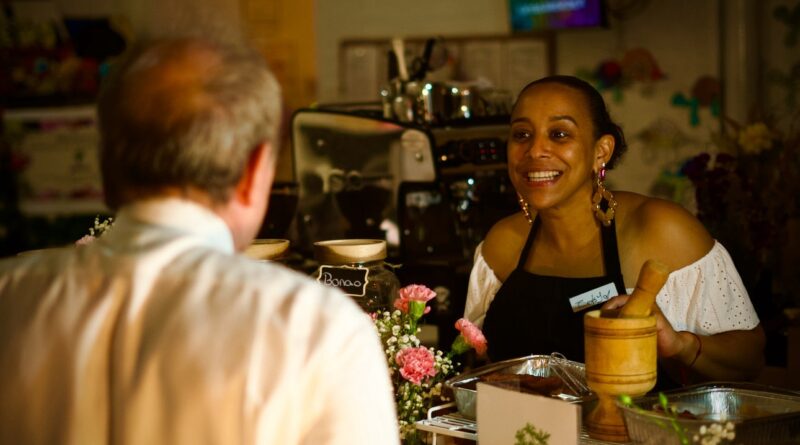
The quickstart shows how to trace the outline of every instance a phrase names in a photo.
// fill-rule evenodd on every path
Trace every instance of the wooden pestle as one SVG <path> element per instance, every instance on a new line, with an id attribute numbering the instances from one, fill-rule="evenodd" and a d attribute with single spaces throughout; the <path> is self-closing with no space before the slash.
<path id="1" fill-rule="evenodd" d="M 656 260 L 647 260 L 642 267 L 635 288 L 627 302 L 620 310 L 618 316 L 620 318 L 638 318 L 647 317 L 651 314 L 653 305 L 655 304 L 656 297 L 668 278 L 669 270 L 665 264 Z"/>

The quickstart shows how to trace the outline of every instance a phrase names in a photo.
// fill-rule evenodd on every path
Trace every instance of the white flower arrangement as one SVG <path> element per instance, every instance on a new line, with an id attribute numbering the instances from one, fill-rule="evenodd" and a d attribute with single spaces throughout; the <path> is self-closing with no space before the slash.
<path id="1" fill-rule="evenodd" d="M 417 324 L 421 317 L 431 309 L 426 304 L 437 294 L 423 285 L 409 285 L 399 290 L 399 297 L 394 303 L 396 310 L 378 312 L 371 314 L 383 347 L 394 389 L 400 436 L 405 444 L 420 443 L 415 424 L 419 420 L 423 419 L 426 412 L 433 404 L 447 400 L 443 393 L 443 388 L 445 380 L 455 374 L 457 364 L 453 362 L 454 357 L 474 348 L 479 355 L 486 352 L 486 340 L 480 330 L 465 319 L 458 320 L 455 327 L 460 332 L 447 355 L 441 350 L 423 347 L 416 334 L 419 330 Z"/>
<path id="2" fill-rule="evenodd" d="M 411 326 L 406 317 L 399 309 L 392 312 L 386 311 L 376 316 L 375 325 L 383 341 L 385 356 L 390 368 L 396 399 L 396 406 L 401 438 L 405 440 L 416 431 L 415 423 L 424 417 L 426 411 L 435 400 L 443 401 L 443 382 L 452 375 L 455 368 L 452 359 L 439 349 L 420 347 L 420 341 L 415 334 L 409 333 Z M 404 366 L 400 365 L 397 359 L 403 351 L 409 351 L 418 364 L 411 364 L 412 370 L 403 373 Z"/>
<path id="3" fill-rule="evenodd" d="M 113 217 L 107 218 L 101 221 L 99 215 L 95 217 L 93 227 L 89 228 L 89 234 L 83 236 L 83 237 L 76 241 L 75 245 L 85 245 L 90 243 L 108 232 L 113 226 Z"/>

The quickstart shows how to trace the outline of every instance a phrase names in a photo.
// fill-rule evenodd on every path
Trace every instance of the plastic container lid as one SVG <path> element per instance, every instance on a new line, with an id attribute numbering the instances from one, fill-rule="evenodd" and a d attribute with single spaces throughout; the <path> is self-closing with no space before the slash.
<path id="1" fill-rule="evenodd" d="M 333 240 L 314 242 L 314 255 L 316 260 L 324 264 L 333 264 L 362 263 L 386 259 L 387 253 L 386 240 L 368 239 L 344 239 L 340 240 Z"/>

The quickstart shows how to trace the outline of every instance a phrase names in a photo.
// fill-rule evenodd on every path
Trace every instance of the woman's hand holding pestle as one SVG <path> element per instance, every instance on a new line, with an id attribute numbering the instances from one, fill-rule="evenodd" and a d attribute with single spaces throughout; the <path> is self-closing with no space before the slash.
<path id="1" fill-rule="evenodd" d="M 665 283 L 669 275 L 669 270 L 666 265 L 656 260 L 647 260 L 642 267 L 635 287 L 630 297 L 620 311 L 619 317 L 624 318 L 638 318 L 650 316 L 658 293 Z"/>

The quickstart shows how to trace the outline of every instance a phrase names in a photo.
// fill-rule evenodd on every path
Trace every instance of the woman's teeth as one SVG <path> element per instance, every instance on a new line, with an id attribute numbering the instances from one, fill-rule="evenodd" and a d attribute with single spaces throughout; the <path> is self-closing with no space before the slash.
<path id="1" fill-rule="evenodd" d="M 533 182 L 542 181 L 548 181 L 554 179 L 562 174 L 557 171 L 537 171 L 535 172 L 528 172 L 527 177 L 528 181 L 535 181 Z"/>

